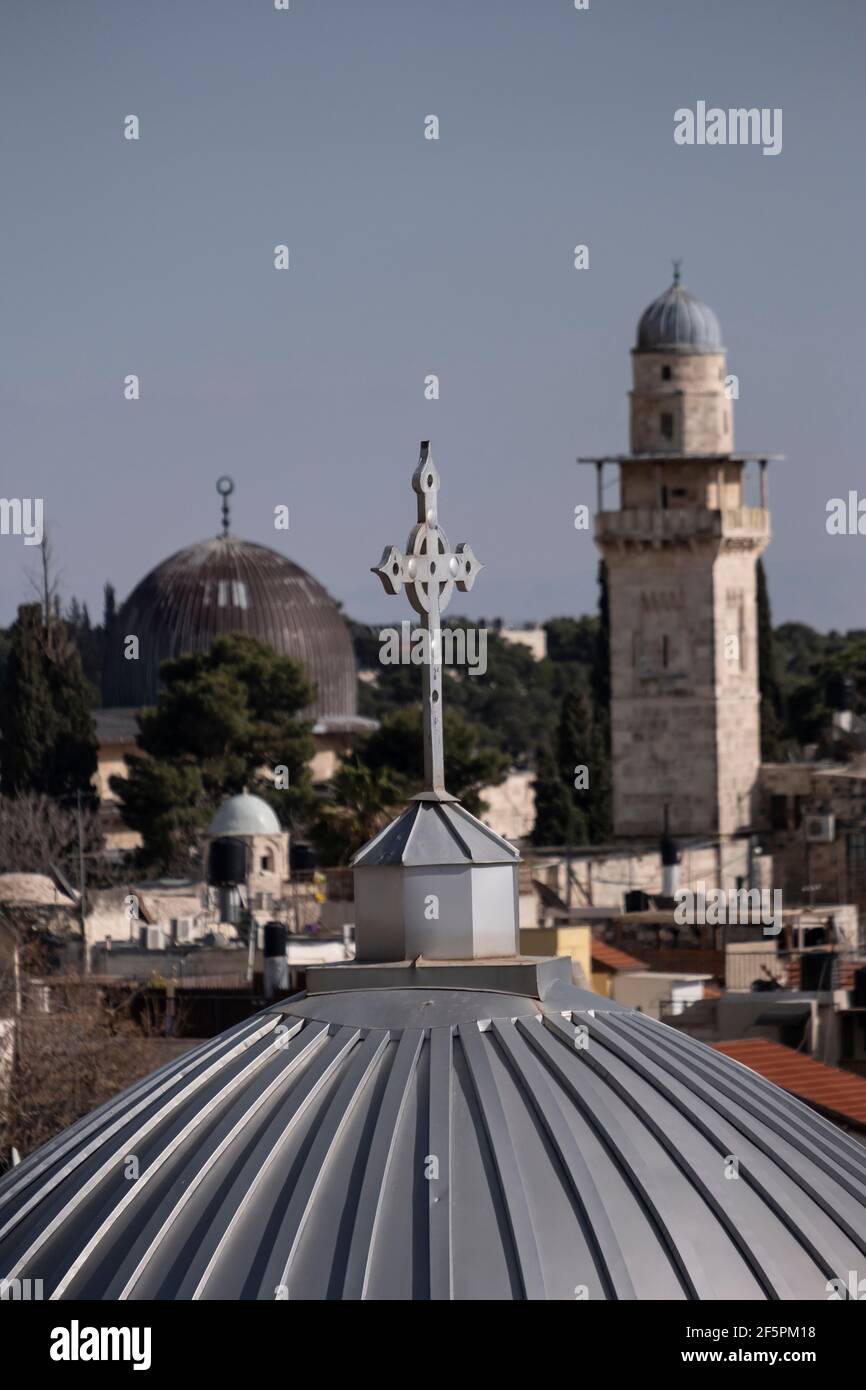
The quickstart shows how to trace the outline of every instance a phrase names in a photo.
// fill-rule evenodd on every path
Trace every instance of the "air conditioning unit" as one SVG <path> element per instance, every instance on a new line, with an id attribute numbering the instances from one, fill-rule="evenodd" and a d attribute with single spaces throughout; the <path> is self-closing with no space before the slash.
<path id="1" fill-rule="evenodd" d="M 832 813 L 824 815 L 809 815 L 804 818 L 804 831 L 806 841 L 812 843 L 832 843 L 835 838 L 835 817 Z"/>
<path id="2" fill-rule="evenodd" d="M 177 945 L 187 944 L 191 944 L 193 940 L 194 922 L 193 918 L 182 918 L 178 919 L 171 919 L 171 929 L 173 942 Z"/>
<path id="3" fill-rule="evenodd" d="M 142 929 L 143 944 L 146 950 L 158 951 L 163 949 L 163 932 L 161 927 L 157 925 L 146 925 Z"/>

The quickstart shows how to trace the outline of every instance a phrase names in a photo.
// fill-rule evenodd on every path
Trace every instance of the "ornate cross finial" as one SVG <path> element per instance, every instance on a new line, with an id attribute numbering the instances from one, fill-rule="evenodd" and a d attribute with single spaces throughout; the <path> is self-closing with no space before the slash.
<path id="1" fill-rule="evenodd" d="M 673 280 L 674 285 L 679 285 L 681 278 L 681 273 L 682 259 L 674 259 L 672 262 L 674 275 Z"/>
<path id="2" fill-rule="evenodd" d="M 418 466 L 413 474 L 412 485 L 417 497 L 417 523 L 410 533 L 405 554 L 392 545 L 384 549 L 379 565 L 371 568 L 380 578 L 387 593 L 398 594 L 404 584 L 411 605 L 422 618 L 428 633 L 429 660 L 424 663 L 424 689 L 425 799 L 451 799 L 445 789 L 442 724 L 442 661 L 440 616 L 451 599 L 455 585 L 462 593 L 470 590 L 481 566 L 468 544 L 462 543 L 452 552 L 438 521 L 437 501 L 440 483 L 438 472 L 430 456 L 429 441 L 422 441 Z"/>
<path id="3" fill-rule="evenodd" d="M 229 476 L 222 476 L 217 480 L 216 488 L 222 499 L 222 531 L 223 537 L 228 536 L 230 516 L 228 499 L 234 490 L 234 482 Z"/>

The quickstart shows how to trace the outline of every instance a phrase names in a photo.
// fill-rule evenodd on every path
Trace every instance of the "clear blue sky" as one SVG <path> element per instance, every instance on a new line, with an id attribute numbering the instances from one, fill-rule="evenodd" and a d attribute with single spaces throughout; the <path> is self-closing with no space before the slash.
<path id="1" fill-rule="evenodd" d="M 639 312 L 670 280 L 670 257 L 684 257 L 684 283 L 717 310 L 740 390 L 735 444 L 788 454 L 770 478 L 775 540 L 766 558 L 775 617 L 834 627 L 865 626 L 866 537 L 828 537 L 826 499 L 866 487 L 864 81 L 866 7 L 861 0 L 594 0 L 583 14 L 568 0 L 294 0 L 285 14 L 265 0 L 6 0 L 0 19 L 0 130 L 2 134 L 2 496 L 43 496 L 65 589 L 99 610 L 105 578 L 124 595 L 164 555 L 218 530 L 217 475 L 235 476 L 234 530 L 290 552 L 359 618 L 409 616 L 368 571 L 387 541 L 403 546 L 413 515 L 409 481 L 420 438 L 430 436 L 443 479 L 441 519 L 452 543 L 468 539 L 487 567 L 461 611 L 523 620 L 592 609 L 597 558 L 591 539 L 571 526 L 574 504 L 594 501 L 592 471 L 575 467 L 575 455 L 626 448 L 630 349 Z M 783 107 L 783 153 L 771 159 L 755 148 L 675 147 L 674 109 L 704 100 L 716 106 Z M 25 598 L 36 551 L 0 537 L 0 622 Z M 143 399 L 123 401 L 123 377 L 139 373 Z M 291 506 L 291 532 L 273 531 L 273 507 Z M 273 245 L 290 245 L 291 270 L 273 270 Z M 423 139 L 423 118 L 433 112 L 442 124 L 438 143 Z M 590 245 L 590 270 L 571 268 L 575 243 Z M 440 376 L 441 400 L 424 401 L 425 374 Z M 138 143 L 121 138 L 128 113 L 142 121 Z"/>

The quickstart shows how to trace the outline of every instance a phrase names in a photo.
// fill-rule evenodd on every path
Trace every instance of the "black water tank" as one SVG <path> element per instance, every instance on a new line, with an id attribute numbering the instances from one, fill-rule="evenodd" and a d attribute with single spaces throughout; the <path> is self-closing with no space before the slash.
<path id="1" fill-rule="evenodd" d="M 822 926 L 804 928 L 803 932 L 802 945 L 805 947 L 812 947 L 821 946 L 827 943 L 827 929 Z"/>
<path id="2" fill-rule="evenodd" d="M 625 913 L 642 912 L 649 910 L 650 906 L 650 900 L 648 895 L 642 890 L 636 889 L 625 892 Z"/>
<path id="3" fill-rule="evenodd" d="M 820 952 L 804 953 L 801 957 L 801 979 L 800 988 L 804 991 L 830 990 L 832 987 L 835 952 L 821 951 Z"/>
<path id="4" fill-rule="evenodd" d="M 853 1001 L 853 1006 L 857 1008 L 866 1008 L 866 968 L 861 967 L 855 970 L 854 975 Z"/>
<path id="5" fill-rule="evenodd" d="M 244 884 L 247 877 L 247 847 L 244 842 L 233 837 L 222 837 L 211 841 L 209 856 L 208 881 L 213 886 Z"/>
<path id="6" fill-rule="evenodd" d="M 265 958 L 285 957 L 287 949 L 288 930 L 284 923 L 276 921 L 269 921 L 264 925 L 263 940 L 263 953 Z"/>
<path id="7" fill-rule="evenodd" d="M 314 870 L 316 866 L 316 858 L 314 849 L 311 845 L 304 843 L 297 843 L 293 842 L 290 847 L 290 869 L 295 872 L 306 872 Z"/>

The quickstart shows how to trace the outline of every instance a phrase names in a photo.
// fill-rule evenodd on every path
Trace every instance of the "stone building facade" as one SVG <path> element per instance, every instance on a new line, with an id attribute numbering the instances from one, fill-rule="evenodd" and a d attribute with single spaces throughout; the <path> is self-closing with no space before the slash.
<path id="1" fill-rule="evenodd" d="M 733 835 L 753 825 L 760 760 L 760 723 L 756 615 L 756 561 L 771 537 L 766 490 L 766 458 L 760 460 L 760 506 L 747 505 L 745 473 L 752 456 L 733 453 L 733 402 L 729 399 L 726 356 L 716 315 L 684 290 L 677 274 L 672 285 L 642 315 L 632 359 L 630 454 L 581 460 L 596 464 L 599 490 L 594 534 L 607 564 L 610 603 L 614 828 L 616 837 Z M 619 466 L 619 508 L 603 508 L 603 469 L 610 462 Z"/>
<path id="2" fill-rule="evenodd" d="M 848 763 L 826 761 L 766 764 L 761 769 L 759 819 L 766 843 L 771 846 L 788 902 L 833 901 L 855 903 L 861 913 L 866 913 L 866 757 L 862 756 Z"/>

